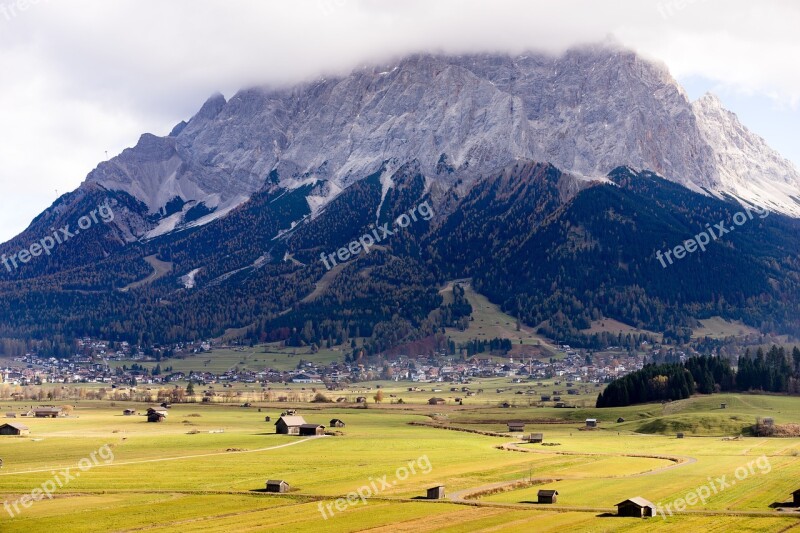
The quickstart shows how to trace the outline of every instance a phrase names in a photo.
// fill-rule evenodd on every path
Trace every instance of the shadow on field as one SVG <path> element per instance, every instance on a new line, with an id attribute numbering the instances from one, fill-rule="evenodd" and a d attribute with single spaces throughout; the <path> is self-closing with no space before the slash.
<path id="1" fill-rule="evenodd" d="M 793 501 L 788 501 L 790 502 L 774 502 L 769 505 L 770 508 L 795 508 L 797 507 Z"/>

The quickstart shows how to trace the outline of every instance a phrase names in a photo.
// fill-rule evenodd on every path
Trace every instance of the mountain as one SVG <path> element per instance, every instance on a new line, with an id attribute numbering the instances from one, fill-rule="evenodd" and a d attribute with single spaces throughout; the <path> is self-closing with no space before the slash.
<path id="1" fill-rule="evenodd" d="M 178 124 L 166 138 L 145 133 L 136 146 L 92 170 L 83 187 L 94 185 L 129 195 L 142 205 L 132 236 L 152 238 L 180 227 L 200 225 L 225 215 L 271 181 L 291 189 L 319 179 L 327 184 L 307 199 L 315 213 L 346 187 L 388 163 L 387 173 L 412 160 L 418 161 L 425 176 L 448 187 L 459 181 L 467 184 L 517 158 L 549 162 L 563 170 L 598 178 L 620 165 L 652 170 L 687 187 L 723 196 L 727 194 L 792 215 L 800 214 L 796 192 L 800 182 L 800 173 L 709 96 L 692 103 L 663 66 L 644 60 L 631 51 L 608 46 L 575 48 L 558 57 L 532 53 L 516 57 L 486 54 L 462 56 L 413 55 L 388 66 L 359 68 L 347 76 L 322 79 L 287 88 L 256 88 L 240 91 L 228 101 L 220 94 L 213 95 L 187 123 Z"/>
<path id="2" fill-rule="evenodd" d="M 60 227 L 74 227 L 98 205 L 113 209 L 113 220 L 95 225 L 45 254 L 15 268 L 0 268 L 0 337 L 105 336 L 147 343 L 212 337 L 234 330 L 255 340 L 284 339 L 298 343 L 341 342 L 352 336 L 368 337 L 373 351 L 433 334 L 444 324 L 438 287 L 449 278 L 473 277 L 476 288 L 525 321 L 549 334 L 593 343 L 581 331 L 589 321 L 605 316 L 678 335 L 699 317 L 717 315 L 740 319 L 765 331 L 800 332 L 795 306 L 798 244 L 796 220 L 800 174 L 709 95 L 692 104 L 664 67 L 617 47 L 579 47 L 557 57 L 532 53 L 517 57 L 485 54 L 463 56 L 411 55 L 389 66 L 359 68 L 346 76 L 322 79 L 287 88 L 251 88 L 229 99 L 214 94 L 190 120 L 178 124 L 165 138 L 145 133 L 135 147 L 98 166 L 77 190 L 65 195 L 33 221 L 26 231 L 0 248 L 9 257 Z M 706 251 L 663 270 L 654 256 L 743 208 L 735 201 L 772 210 Z M 371 234 L 376 240 L 369 253 L 348 252 L 349 246 Z M 400 228 L 397 221 L 412 214 L 415 220 Z"/>

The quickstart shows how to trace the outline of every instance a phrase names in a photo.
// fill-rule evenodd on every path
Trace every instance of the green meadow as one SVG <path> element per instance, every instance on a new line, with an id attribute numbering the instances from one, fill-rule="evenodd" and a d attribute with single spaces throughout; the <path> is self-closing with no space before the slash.
<path id="1" fill-rule="evenodd" d="M 779 509 L 800 486 L 800 438 L 753 438 L 745 432 L 758 416 L 773 416 L 778 423 L 797 421 L 800 398 L 746 395 L 717 395 L 670 403 L 603 410 L 520 406 L 508 408 L 482 404 L 425 406 L 415 391 L 407 404 L 375 404 L 371 397 L 367 409 L 351 404 L 255 403 L 249 409 L 233 404 L 175 404 L 164 423 L 146 423 L 144 403 L 80 401 L 69 418 L 6 420 L 26 424 L 32 432 L 25 437 L 0 437 L 0 503 L 0 532 L 38 532 L 57 528 L 59 532 L 160 531 L 509 531 L 532 527 L 537 531 L 683 531 L 783 531 L 799 525 L 800 513 Z M 639 495 L 657 504 L 666 505 L 723 476 L 735 482 L 673 516 L 638 519 L 615 517 L 615 503 Z M 274 421 L 290 405 L 309 421 L 326 425 L 331 418 L 341 418 L 347 425 L 328 437 L 294 437 L 275 434 Z M 40 501 L 20 503 L 21 496 L 64 477 L 68 467 L 72 478 Z M 532 444 L 507 431 L 506 421 L 525 421 L 525 433 L 543 432 L 544 444 Z M 264 493 L 266 479 L 284 479 L 292 486 L 286 494 Z M 560 491 L 556 505 L 535 504 L 541 488 Z M 427 487 L 445 484 L 447 497 L 439 501 L 424 499 Z M 384 382 L 385 394 L 408 395 L 407 387 Z M 599 429 L 584 430 L 586 417 L 599 418 Z M 77 465 L 94 452 L 97 460 L 84 471 Z M 123 416 L 122 409 L 135 407 L 140 415 Z M 354 495 L 370 491 L 365 503 Z M 675 428 L 686 435 L 676 439 Z"/>

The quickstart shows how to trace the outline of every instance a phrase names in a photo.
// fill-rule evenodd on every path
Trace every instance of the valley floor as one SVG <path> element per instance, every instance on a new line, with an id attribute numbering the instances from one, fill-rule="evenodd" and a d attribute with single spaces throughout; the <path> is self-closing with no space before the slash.
<path id="1" fill-rule="evenodd" d="M 146 423 L 144 415 L 123 416 L 122 410 L 131 407 L 143 413 L 146 405 L 81 401 L 70 418 L 7 420 L 30 427 L 30 436 L 0 438 L 0 504 L 0 532 L 113 532 L 400 531 L 598 531 L 786 531 L 800 526 L 800 514 L 790 505 L 791 493 L 800 488 L 800 439 L 731 438 L 760 415 L 774 416 L 778 422 L 797 417 L 800 398 L 728 395 L 694 398 L 667 406 L 651 405 L 606 410 L 392 405 L 355 406 L 303 404 L 294 406 L 307 421 L 327 425 L 336 417 L 347 423 L 336 436 L 296 437 L 275 434 L 274 423 L 287 404 L 255 404 L 249 408 L 230 405 L 185 404 L 172 406 L 164 423 Z M 617 518 L 615 504 L 636 496 L 647 498 L 665 512 L 649 519 Z M 506 421 L 525 421 L 525 433 L 543 432 L 544 444 L 532 444 L 507 431 Z M 287 480 L 292 490 L 282 495 L 263 492 L 267 479 Z M 558 502 L 553 505 L 536 504 L 539 489 L 558 489 Z M 447 495 L 441 500 L 425 500 L 426 489 L 443 484 Z M 53 499 L 21 500 L 37 488 L 47 488 Z M 583 430 L 583 417 L 599 418 L 599 430 Z M 675 513 L 677 499 L 696 500 L 699 494 L 703 499 Z M 675 438 L 674 427 L 686 433 L 684 439 Z M 729 407 L 722 413 L 718 402 L 727 400 Z M 10 402 L 3 410 L 21 407 Z"/>

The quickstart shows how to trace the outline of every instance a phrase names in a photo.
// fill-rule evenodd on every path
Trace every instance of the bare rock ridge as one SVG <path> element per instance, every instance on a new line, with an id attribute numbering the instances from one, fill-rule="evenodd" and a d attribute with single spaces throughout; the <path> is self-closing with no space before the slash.
<path id="1" fill-rule="evenodd" d="M 320 80 L 285 89 L 253 88 L 240 91 L 228 101 L 219 93 L 211 97 L 188 123 L 179 123 L 167 138 L 144 134 L 137 145 L 96 168 L 86 179 L 107 189 L 125 192 L 144 204 L 151 214 L 163 213 L 142 236 L 153 237 L 185 226 L 203 224 L 227 213 L 272 181 L 290 189 L 325 180 L 324 194 L 308 199 L 314 213 L 351 184 L 390 164 L 389 174 L 409 161 L 418 160 L 423 176 L 445 189 L 460 181 L 467 185 L 518 158 L 546 162 L 575 175 L 598 179 L 620 165 L 651 170 L 691 189 L 717 195 L 726 194 L 794 216 L 800 216 L 800 174 L 794 166 L 746 128 L 711 95 L 692 103 L 663 66 L 646 60 L 628 50 L 607 46 L 590 46 L 573 49 L 558 57 L 535 53 L 515 57 L 485 54 L 459 56 L 411 55 L 392 65 L 357 69 L 347 76 Z M 199 219 L 185 220 L 186 210 L 201 203 L 212 212 Z M 185 207 L 179 212 L 166 214 L 165 205 L 177 198 Z"/>

